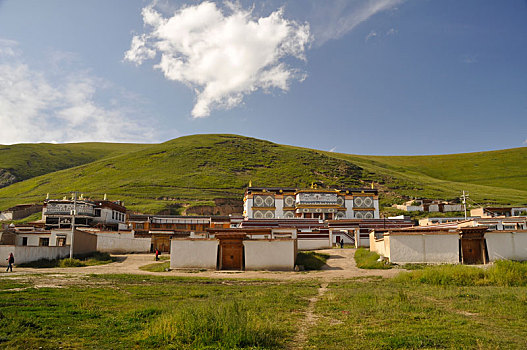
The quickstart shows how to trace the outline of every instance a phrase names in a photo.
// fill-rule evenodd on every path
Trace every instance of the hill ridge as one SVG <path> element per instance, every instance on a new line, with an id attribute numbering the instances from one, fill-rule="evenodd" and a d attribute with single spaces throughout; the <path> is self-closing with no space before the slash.
<path id="1" fill-rule="evenodd" d="M 93 196 L 105 194 L 125 200 L 131 209 L 148 212 L 156 212 L 170 208 L 180 211 L 189 206 L 212 204 L 214 199 L 222 198 L 241 199 L 245 188 L 251 179 L 255 186 L 283 186 L 306 187 L 315 182 L 327 187 L 366 186 L 373 181 L 382 194 L 381 200 L 384 205 L 399 202 L 411 197 L 422 197 L 451 199 L 458 198 L 462 190 L 471 191 L 472 198 L 478 202 L 500 204 L 524 204 L 527 200 L 527 177 L 523 169 L 527 169 L 527 147 L 464 154 L 424 156 L 366 156 L 331 152 L 281 144 L 255 138 L 230 134 L 201 134 L 184 136 L 156 144 L 131 145 L 128 150 L 118 147 L 111 155 L 107 153 L 92 161 L 27 179 L 0 189 L 0 209 L 22 202 L 41 201 L 48 192 L 57 197 L 76 189 Z"/>

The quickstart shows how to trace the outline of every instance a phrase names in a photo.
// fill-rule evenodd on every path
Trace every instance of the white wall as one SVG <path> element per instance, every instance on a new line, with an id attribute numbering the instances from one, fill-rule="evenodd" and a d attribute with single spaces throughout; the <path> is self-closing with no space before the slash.
<path id="1" fill-rule="evenodd" d="M 460 204 L 445 204 L 443 210 L 443 212 L 463 211 L 463 206 Z"/>
<path id="2" fill-rule="evenodd" d="M 527 232 L 502 232 L 498 233 L 492 232 L 485 233 L 485 238 L 488 250 L 489 260 L 492 261 L 503 259 L 518 260 L 527 260 Z"/>
<path id="3" fill-rule="evenodd" d="M 378 197 L 377 199 L 373 199 L 374 207 L 375 211 L 374 209 L 374 217 L 375 219 L 379 219 L 380 218 L 379 209 L 379 202 Z"/>
<path id="4" fill-rule="evenodd" d="M 0 221 L 8 221 L 13 220 L 13 213 L 11 212 L 0 212 Z"/>
<path id="5" fill-rule="evenodd" d="M 15 261 L 15 265 L 18 264 L 35 261 L 42 259 L 46 259 L 51 260 L 61 258 L 69 257 L 69 246 L 59 247 L 44 247 L 16 246 L 0 245 L 0 266 L 7 266 L 7 258 L 11 252 L 14 254 Z"/>
<path id="6" fill-rule="evenodd" d="M 135 238 L 132 232 L 122 233 L 116 232 L 114 233 L 97 233 L 97 251 L 111 253 L 146 253 L 150 251 L 151 243 L 151 238 Z"/>
<path id="7" fill-rule="evenodd" d="M 197 268 L 216 269 L 217 261 L 217 255 L 219 242 L 215 239 L 171 239 L 170 264 L 170 268 Z"/>
<path id="8" fill-rule="evenodd" d="M 40 238 L 49 238 L 52 236 L 51 235 L 46 233 L 40 234 L 34 234 L 26 233 L 28 234 L 21 233 L 17 233 L 16 242 L 16 244 L 22 246 L 23 238 L 26 237 L 27 239 L 27 246 L 39 246 Z M 53 243 L 50 238 L 50 246 Z"/>
<path id="9" fill-rule="evenodd" d="M 311 239 L 299 238 L 298 241 L 298 250 L 308 250 L 327 249 L 332 247 L 332 246 L 329 240 L 329 238 L 325 239 Z"/>
<path id="10" fill-rule="evenodd" d="M 283 199 L 283 195 L 281 198 L 277 198 L 275 195 L 275 218 L 279 218 L 282 219 L 284 218 L 283 205 L 284 201 Z"/>
<path id="11" fill-rule="evenodd" d="M 402 263 L 459 263 L 459 238 L 458 234 L 443 234 L 441 235 L 390 235 L 389 246 L 389 254 L 390 262 L 399 264 Z"/>
<path id="12" fill-rule="evenodd" d="M 279 240 L 245 240 L 243 241 L 245 253 L 245 270 L 294 270 L 296 250 L 294 239 L 281 239 Z"/>
<path id="13" fill-rule="evenodd" d="M 375 236 L 373 230 L 369 235 L 369 243 L 370 251 L 376 252 L 378 254 L 382 256 L 386 257 L 387 255 L 385 251 L 385 240 L 383 239 L 378 239 L 380 240 L 375 239 Z"/>

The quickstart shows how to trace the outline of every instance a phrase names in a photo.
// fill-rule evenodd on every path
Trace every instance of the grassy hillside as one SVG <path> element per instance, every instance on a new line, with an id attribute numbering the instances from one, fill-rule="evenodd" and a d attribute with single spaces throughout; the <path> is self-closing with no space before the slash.
<path id="1" fill-rule="evenodd" d="M 72 168 L 58 171 L 40 176 L 0 189 L 0 210 L 18 203 L 42 201 L 47 193 L 56 198 L 61 197 L 73 190 L 79 190 L 89 196 L 100 198 L 106 192 L 110 199 L 122 199 L 129 208 L 147 212 L 156 212 L 162 209 L 184 205 L 210 204 L 214 198 L 233 198 L 242 199 L 244 189 L 250 181 L 256 186 L 285 186 L 308 187 L 313 181 L 328 186 L 353 187 L 368 186 L 373 180 L 382 193 L 382 203 L 388 205 L 411 196 L 449 199 L 458 198 L 462 190 L 469 191 L 472 199 L 479 203 L 513 204 L 518 205 L 527 203 L 527 179 L 522 169 L 527 169 L 527 148 L 479 153 L 424 157 L 392 157 L 362 156 L 325 152 L 275 144 L 267 141 L 233 135 L 195 135 L 179 138 L 157 145 L 139 145 L 125 154 L 125 149 L 116 150 L 113 157 L 101 159 Z"/>
<path id="2" fill-rule="evenodd" d="M 448 199 L 458 199 L 463 190 L 469 192 L 472 203 L 515 204 L 513 205 L 527 204 L 527 147 L 513 149 L 496 151 L 447 155 L 425 156 L 367 156 L 340 154 L 335 154 L 336 158 L 350 161 L 362 167 L 372 174 L 370 178 L 381 185 L 388 192 L 388 199 L 393 195 L 397 196 Z"/>
<path id="3" fill-rule="evenodd" d="M 107 193 L 111 199 L 125 200 L 125 204 L 132 208 L 150 211 L 156 211 L 178 203 L 201 204 L 206 203 L 215 198 L 242 198 L 244 189 L 251 179 L 254 185 L 287 186 L 307 187 L 314 181 L 331 186 L 361 186 L 360 179 L 363 175 L 362 169 L 350 162 L 330 157 L 313 150 L 306 150 L 278 145 L 267 141 L 232 135 L 199 135 L 180 138 L 123 155 L 97 161 L 84 165 L 31 179 L 0 189 L 0 208 L 22 202 L 41 201 L 48 192 L 53 197 L 60 197 L 76 189 L 97 198 Z"/>
<path id="4" fill-rule="evenodd" d="M 136 144 L 96 143 L 52 144 L 41 143 L 43 144 L 28 144 L 0 145 L 0 187 L 8 186 L 12 183 L 28 179 L 37 176 L 95 161 L 102 158 L 110 157 L 141 149 L 146 145 Z"/>

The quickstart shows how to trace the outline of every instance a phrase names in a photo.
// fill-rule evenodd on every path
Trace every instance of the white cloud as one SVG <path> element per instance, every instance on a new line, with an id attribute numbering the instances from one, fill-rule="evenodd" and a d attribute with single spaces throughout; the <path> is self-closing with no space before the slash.
<path id="1" fill-rule="evenodd" d="M 142 10 L 143 21 L 149 29 L 147 33 L 134 36 L 130 48 L 125 54 L 125 59 L 138 65 L 159 55 L 159 61 L 154 67 L 162 71 L 167 79 L 181 82 L 195 90 L 197 98 L 191 115 L 196 118 L 209 116 L 212 109 L 222 108 L 228 109 L 238 105 L 243 101 L 244 96 L 260 89 L 266 91 L 276 88 L 287 91 L 292 80 L 302 80 L 306 76 L 283 62 L 283 58 L 290 57 L 305 60 L 304 51 L 311 41 L 309 25 L 285 19 L 282 8 L 265 17 L 254 18 L 251 12 L 227 1 L 225 12 L 208 0 L 200 4 L 179 8 L 171 17 L 166 18 L 151 5 Z"/>
<path id="2" fill-rule="evenodd" d="M 0 40 L 0 144 L 8 144 L 24 142 L 70 142 L 93 141 L 146 141 L 152 138 L 152 129 L 143 125 L 130 117 L 134 115 L 133 107 L 114 105 L 107 107 L 96 99 L 96 95 L 101 92 L 101 87 L 109 86 L 108 82 L 94 77 L 83 71 L 64 72 L 59 76 L 48 77 L 44 72 L 34 69 L 24 62 L 20 53 L 5 49 L 16 45 Z M 55 55 L 56 60 L 62 55 Z"/>
<path id="3" fill-rule="evenodd" d="M 386 36 L 395 35 L 398 33 L 398 30 L 394 28 L 390 28 L 386 33 Z"/>
<path id="4" fill-rule="evenodd" d="M 314 4 L 313 11 L 315 15 L 313 19 L 317 24 L 313 26 L 313 31 L 316 45 L 320 46 L 330 40 L 337 39 L 343 36 L 376 14 L 388 10 L 393 9 L 405 0 L 361 0 L 357 1 L 341 0 L 335 0 L 330 3 L 317 0 Z"/>
<path id="5" fill-rule="evenodd" d="M 365 38 L 365 40 L 366 42 L 373 38 L 377 36 L 377 33 L 376 32 L 372 30 Z"/>

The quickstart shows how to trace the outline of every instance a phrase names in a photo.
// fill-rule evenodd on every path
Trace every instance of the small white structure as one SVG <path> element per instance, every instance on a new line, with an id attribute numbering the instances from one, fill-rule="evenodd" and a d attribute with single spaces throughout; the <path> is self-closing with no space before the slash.
<path id="1" fill-rule="evenodd" d="M 429 228 L 417 227 L 412 229 L 394 230 L 385 232 L 379 231 L 370 233 L 370 249 L 387 258 L 390 262 L 399 264 L 410 263 L 450 263 L 483 264 L 501 259 L 520 260 L 527 260 L 527 230 L 499 231 L 487 231 L 487 227 L 478 226 L 474 227 L 468 227 L 446 228 Z"/>
<path id="2" fill-rule="evenodd" d="M 60 247 L 58 246 L 26 246 L 4 245 L 0 245 L 0 266 L 7 266 L 7 262 L 6 258 L 13 252 L 15 260 L 15 265 L 18 264 L 36 261 L 43 259 L 51 260 L 69 257 L 70 250 L 68 245 Z"/>
<path id="3" fill-rule="evenodd" d="M 135 237 L 133 231 L 100 231 L 95 233 L 97 236 L 97 251 L 102 252 L 119 254 L 128 253 L 146 253 L 150 252 L 152 242 L 152 238 L 141 238 Z"/>
<path id="4" fill-rule="evenodd" d="M 293 270 L 295 265 L 297 250 L 297 237 L 292 237 L 296 231 L 287 232 L 283 229 L 276 233 L 270 229 L 212 228 L 208 229 L 209 237 L 195 238 L 177 238 L 171 240 L 171 268 L 199 268 L 225 270 Z"/>
<path id="5" fill-rule="evenodd" d="M 201 239 L 193 238 L 177 238 L 171 240 L 170 261 L 170 268 L 193 268 L 216 269 L 217 265 L 217 257 L 219 244 L 217 239 L 209 239 L 205 238 Z"/>
<path id="6" fill-rule="evenodd" d="M 489 260 L 492 261 L 503 259 L 507 259 L 523 261 L 527 259 L 527 230 L 517 230 L 508 232 L 502 231 L 494 231 L 485 233 L 485 238 L 488 250 Z"/>

